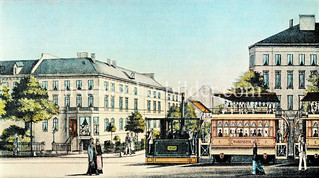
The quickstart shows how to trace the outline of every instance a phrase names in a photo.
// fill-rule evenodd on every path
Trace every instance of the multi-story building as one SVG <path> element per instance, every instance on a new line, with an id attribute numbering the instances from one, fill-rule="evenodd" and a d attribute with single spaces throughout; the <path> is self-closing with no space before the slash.
<path id="1" fill-rule="evenodd" d="M 57 143 L 65 143 L 68 139 L 72 141 L 71 145 L 73 150 L 79 150 L 81 143 L 87 144 L 88 139 L 92 137 L 99 139 L 101 143 L 111 139 L 111 134 L 106 129 L 110 122 L 115 125 L 116 131 L 113 135 L 118 135 L 124 142 L 125 132 L 125 127 L 132 112 L 139 111 L 143 117 L 165 117 L 170 106 L 180 105 L 181 95 L 162 85 L 155 80 L 153 73 L 140 73 L 117 66 L 115 61 L 108 60 L 104 62 L 95 59 L 95 55 L 93 52 L 89 58 L 87 52 L 77 53 L 77 58 L 60 58 L 45 54 L 42 55 L 40 59 L 32 60 L 18 60 L 0 61 L 1 71 L 0 80 L 2 85 L 6 85 L 11 90 L 23 76 L 30 75 L 36 77 L 41 86 L 48 91 L 49 99 L 59 106 L 59 114 L 47 121 L 45 120 L 38 123 L 34 124 L 35 142 L 45 142 L 45 149 L 52 149 L 51 144 L 53 141 Z M 151 128 L 158 128 L 160 123 L 156 122 L 148 123 Z M 2 121 L 1 127 L 11 125 L 6 121 Z"/>
<path id="2" fill-rule="evenodd" d="M 250 57 L 249 68 L 262 73 L 265 83 L 269 88 L 271 92 L 276 92 L 281 102 L 281 107 L 285 110 L 299 110 L 301 106 L 300 101 L 305 94 L 306 87 L 310 84 L 307 80 L 312 74 L 317 73 L 319 69 L 318 65 L 319 45 L 319 23 L 315 23 L 315 15 L 299 15 L 299 24 L 294 26 L 291 19 L 289 23 L 289 28 L 285 30 L 249 46 L 249 55 Z"/>

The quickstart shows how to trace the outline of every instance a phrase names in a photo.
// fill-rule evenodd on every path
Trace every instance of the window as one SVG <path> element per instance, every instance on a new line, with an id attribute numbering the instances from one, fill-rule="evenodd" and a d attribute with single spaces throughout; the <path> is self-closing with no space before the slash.
<path id="1" fill-rule="evenodd" d="M 65 90 L 70 90 L 70 80 L 65 80 L 64 82 Z"/>
<path id="2" fill-rule="evenodd" d="M 128 94 L 129 94 L 129 88 L 126 84 L 125 89 L 125 93 Z"/>
<path id="3" fill-rule="evenodd" d="M 318 72 L 315 70 L 311 70 L 310 73 L 311 73 L 310 76 L 316 75 Z"/>
<path id="4" fill-rule="evenodd" d="M 128 110 L 128 97 L 126 97 L 125 100 L 125 109 Z"/>
<path id="5" fill-rule="evenodd" d="M 161 93 L 159 91 L 158 93 L 158 99 L 162 98 L 161 97 Z"/>
<path id="6" fill-rule="evenodd" d="M 178 94 L 176 97 L 176 102 L 178 102 Z"/>
<path id="7" fill-rule="evenodd" d="M 111 123 L 115 125 L 115 119 L 113 117 L 111 120 Z"/>
<path id="8" fill-rule="evenodd" d="M 147 97 L 150 97 L 151 95 L 151 91 L 149 90 L 147 90 Z"/>
<path id="9" fill-rule="evenodd" d="M 298 95 L 298 102 L 299 106 L 297 107 L 300 109 L 298 110 L 303 109 L 302 101 L 300 100 L 305 96 L 303 95 Z"/>
<path id="10" fill-rule="evenodd" d="M 17 87 L 18 82 L 13 82 L 13 86 L 14 88 Z"/>
<path id="11" fill-rule="evenodd" d="M 122 93 L 123 91 L 123 85 L 121 83 L 119 86 L 119 92 Z"/>
<path id="12" fill-rule="evenodd" d="M 104 107 L 107 108 L 109 107 L 109 96 L 107 95 L 105 95 L 104 102 Z"/>
<path id="13" fill-rule="evenodd" d="M 293 65 L 293 55 L 292 54 L 288 54 L 287 57 L 287 64 L 289 65 Z"/>
<path id="14" fill-rule="evenodd" d="M 172 95 L 168 94 L 168 100 L 170 100 L 170 96 Z"/>
<path id="15" fill-rule="evenodd" d="M 46 120 L 43 120 L 42 125 L 42 130 L 45 132 L 49 131 L 48 130 L 48 120 L 44 119 Z"/>
<path id="16" fill-rule="evenodd" d="M 153 97 L 156 98 L 156 91 L 153 91 Z"/>
<path id="17" fill-rule="evenodd" d="M 115 90 L 115 83 L 111 83 L 111 91 L 114 92 Z"/>
<path id="18" fill-rule="evenodd" d="M 287 89 L 293 89 L 293 71 L 287 71 Z"/>
<path id="19" fill-rule="evenodd" d="M 303 66 L 304 64 L 305 66 L 305 55 L 303 54 L 299 54 L 299 65 Z"/>
<path id="20" fill-rule="evenodd" d="M 161 103 L 162 102 L 158 101 L 158 112 L 161 112 Z"/>
<path id="21" fill-rule="evenodd" d="M 93 84 L 93 80 L 88 80 L 88 90 L 92 90 L 94 86 Z"/>
<path id="22" fill-rule="evenodd" d="M 299 71 L 299 89 L 305 89 L 305 71 Z"/>
<path id="23" fill-rule="evenodd" d="M 277 97 L 279 101 L 279 102 L 276 103 L 276 107 L 279 107 L 280 105 L 281 99 L 281 95 L 277 95 Z"/>
<path id="24" fill-rule="evenodd" d="M 315 54 L 311 54 L 310 57 L 310 64 L 314 66 L 315 65 L 317 65 L 317 55 Z"/>
<path id="25" fill-rule="evenodd" d="M 157 121 L 155 120 L 153 120 L 153 128 L 156 128 L 157 126 Z"/>
<path id="26" fill-rule="evenodd" d="M 156 109 L 156 105 L 157 105 L 156 101 L 153 101 L 153 110 L 155 113 Z"/>
<path id="27" fill-rule="evenodd" d="M 109 83 L 108 82 L 104 82 L 104 87 L 105 91 L 108 91 L 109 85 Z"/>
<path id="28" fill-rule="evenodd" d="M 134 111 L 138 111 L 138 99 L 134 99 Z"/>
<path id="29" fill-rule="evenodd" d="M 149 99 L 147 102 L 147 110 L 150 111 L 151 109 L 151 101 Z"/>
<path id="30" fill-rule="evenodd" d="M 268 54 L 264 54 L 263 57 L 263 65 L 266 65 L 264 66 L 269 65 L 269 55 Z"/>
<path id="31" fill-rule="evenodd" d="M 119 129 L 122 130 L 123 130 L 124 126 L 123 128 L 123 118 L 120 118 L 119 123 Z"/>
<path id="32" fill-rule="evenodd" d="M 114 109 L 115 105 L 115 97 L 113 95 L 111 98 L 111 108 Z"/>
<path id="33" fill-rule="evenodd" d="M 82 107 L 82 96 L 81 95 L 77 95 L 76 102 L 77 107 Z"/>
<path id="34" fill-rule="evenodd" d="M 70 96 L 68 95 L 66 96 L 65 97 L 65 105 L 66 107 L 70 107 Z"/>
<path id="35" fill-rule="evenodd" d="M 99 135 L 99 117 L 93 117 L 93 125 L 94 135 Z"/>
<path id="36" fill-rule="evenodd" d="M 289 95 L 287 96 L 288 106 L 288 110 L 293 110 L 293 95 Z"/>
<path id="37" fill-rule="evenodd" d="M 263 71 L 263 75 L 264 85 L 268 87 L 269 85 L 269 71 Z"/>
<path id="38" fill-rule="evenodd" d="M 104 131 L 108 131 L 107 130 L 109 123 L 109 119 L 105 118 L 107 119 L 104 119 Z"/>
<path id="39" fill-rule="evenodd" d="M 138 91 L 137 87 L 134 87 L 134 95 L 138 95 Z"/>
<path id="40" fill-rule="evenodd" d="M 168 102 L 168 110 L 170 110 L 171 106 L 170 102 L 169 104 Z"/>
<path id="41" fill-rule="evenodd" d="M 53 81 L 53 90 L 58 90 L 59 89 L 58 82 L 59 81 Z"/>
<path id="42" fill-rule="evenodd" d="M 58 131 L 58 120 L 59 119 L 55 118 L 53 120 L 53 129 L 54 131 Z"/>
<path id="43" fill-rule="evenodd" d="M 45 90 L 49 89 L 48 88 L 48 81 L 42 81 L 42 88 Z"/>
<path id="44" fill-rule="evenodd" d="M 123 97 L 119 97 L 119 109 L 122 110 L 123 108 Z"/>
<path id="45" fill-rule="evenodd" d="M 93 95 L 89 95 L 88 98 L 88 107 L 94 107 L 94 100 Z"/>
<path id="46" fill-rule="evenodd" d="M 255 61 L 254 60 L 254 55 L 251 55 L 250 58 L 250 66 L 254 66 Z"/>
<path id="47" fill-rule="evenodd" d="M 53 95 L 53 103 L 56 105 L 58 105 L 58 95 Z"/>
<path id="48" fill-rule="evenodd" d="M 276 54 L 275 57 L 275 64 L 278 66 L 282 65 L 281 64 L 281 55 L 280 54 Z"/>
<path id="49" fill-rule="evenodd" d="M 81 80 L 77 80 L 76 83 L 77 90 L 81 90 L 82 88 L 82 81 Z"/>
<path id="50" fill-rule="evenodd" d="M 281 72 L 279 71 L 275 71 L 275 89 L 281 89 Z"/>
<path id="51" fill-rule="evenodd" d="M 176 100 L 175 99 L 175 95 L 172 95 L 172 101 Z"/>
<path id="52" fill-rule="evenodd" d="M 91 118 L 89 117 L 80 117 L 80 123 L 79 123 L 80 125 L 79 130 L 80 136 L 90 136 L 91 134 Z"/>

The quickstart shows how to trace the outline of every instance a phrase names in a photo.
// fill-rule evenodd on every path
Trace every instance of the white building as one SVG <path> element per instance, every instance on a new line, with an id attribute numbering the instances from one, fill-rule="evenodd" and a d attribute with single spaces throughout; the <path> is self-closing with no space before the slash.
<path id="1" fill-rule="evenodd" d="M 0 67 L 1 71 L 0 80 L 2 85 L 5 85 L 12 90 L 12 89 L 20 79 L 26 75 L 32 75 L 36 77 L 41 86 L 48 91 L 49 99 L 54 101 L 59 107 L 59 114 L 47 121 L 44 121 L 34 124 L 35 136 L 35 142 L 45 142 L 45 149 L 52 149 L 52 144 L 53 138 L 56 143 L 71 142 L 72 150 L 80 150 L 79 146 L 81 142 L 86 146 L 90 137 L 97 138 L 103 144 L 104 141 L 111 139 L 111 133 L 107 132 L 106 128 L 110 122 L 114 123 L 117 129 L 112 135 L 119 135 L 123 143 L 126 133 L 125 128 L 129 115 L 135 111 L 139 111 L 143 117 L 166 117 L 169 106 L 179 105 L 182 96 L 163 86 L 155 80 L 153 73 L 140 73 L 117 66 L 115 61 L 108 60 L 104 62 L 95 59 L 95 55 L 93 52 L 89 58 L 87 52 L 77 53 L 77 58 L 60 58 L 45 54 L 42 55 L 40 59 L 30 60 L 18 60 L 0 61 Z M 22 122 L 16 122 L 2 121 L 0 128 L 0 132 L 11 124 L 24 125 Z M 160 123 L 155 122 L 147 124 L 154 128 L 158 128 Z"/>

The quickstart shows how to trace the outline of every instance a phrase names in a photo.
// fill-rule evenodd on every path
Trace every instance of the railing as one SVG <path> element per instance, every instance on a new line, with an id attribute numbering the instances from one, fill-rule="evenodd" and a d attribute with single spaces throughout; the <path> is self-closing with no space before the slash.
<path id="1" fill-rule="evenodd" d="M 264 106 L 254 106 L 248 105 L 250 106 L 234 106 L 218 107 L 212 108 L 212 113 L 215 114 L 272 114 L 281 115 L 282 113 L 282 109 L 278 107 Z"/>
<path id="2" fill-rule="evenodd" d="M 52 146 L 53 151 L 68 151 L 66 152 L 71 151 L 71 149 L 70 144 L 66 143 L 53 143 Z"/>
<path id="3" fill-rule="evenodd" d="M 68 107 L 67 110 L 70 111 L 78 111 L 76 110 L 83 111 L 99 111 L 99 107 Z"/>

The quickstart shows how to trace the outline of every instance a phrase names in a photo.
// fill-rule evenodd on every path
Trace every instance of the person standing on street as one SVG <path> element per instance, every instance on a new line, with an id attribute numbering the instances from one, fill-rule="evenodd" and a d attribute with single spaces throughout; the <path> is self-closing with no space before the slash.
<path id="1" fill-rule="evenodd" d="M 304 171 L 308 170 L 307 169 L 306 156 L 306 149 L 305 140 L 303 135 L 301 135 L 299 141 L 299 171 L 303 170 L 302 169 L 302 161 L 304 164 Z"/>
<path id="2" fill-rule="evenodd" d="M 265 174 L 265 172 L 263 168 L 261 163 L 260 162 L 258 158 L 257 151 L 257 143 L 255 140 L 253 150 L 253 161 L 252 170 L 252 174 L 256 175 L 260 175 Z"/>
<path id="3" fill-rule="evenodd" d="M 96 174 L 98 175 L 98 173 L 96 169 L 96 152 L 94 144 L 94 140 L 92 137 L 90 140 L 90 143 L 87 150 L 88 156 L 88 164 L 89 162 L 87 174 L 89 175 Z"/>
<path id="4" fill-rule="evenodd" d="M 125 138 L 125 153 L 126 155 L 130 154 L 131 156 L 131 139 L 129 133 L 130 132 L 127 132 L 127 136 Z"/>
<path id="5" fill-rule="evenodd" d="M 132 155 L 133 154 L 135 154 L 135 144 L 134 139 L 133 132 L 131 132 L 131 145 L 130 146 Z"/>
<path id="6" fill-rule="evenodd" d="M 152 154 L 153 152 L 153 140 L 154 142 L 153 133 L 153 129 L 151 129 L 151 130 L 148 137 L 149 148 L 148 152 L 149 150 L 149 154 Z"/>
<path id="7" fill-rule="evenodd" d="M 100 144 L 98 140 L 96 142 L 96 148 L 97 156 L 96 160 L 97 166 L 97 171 L 99 174 L 103 174 L 103 164 L 102 153 L 102 149 Z"/>

